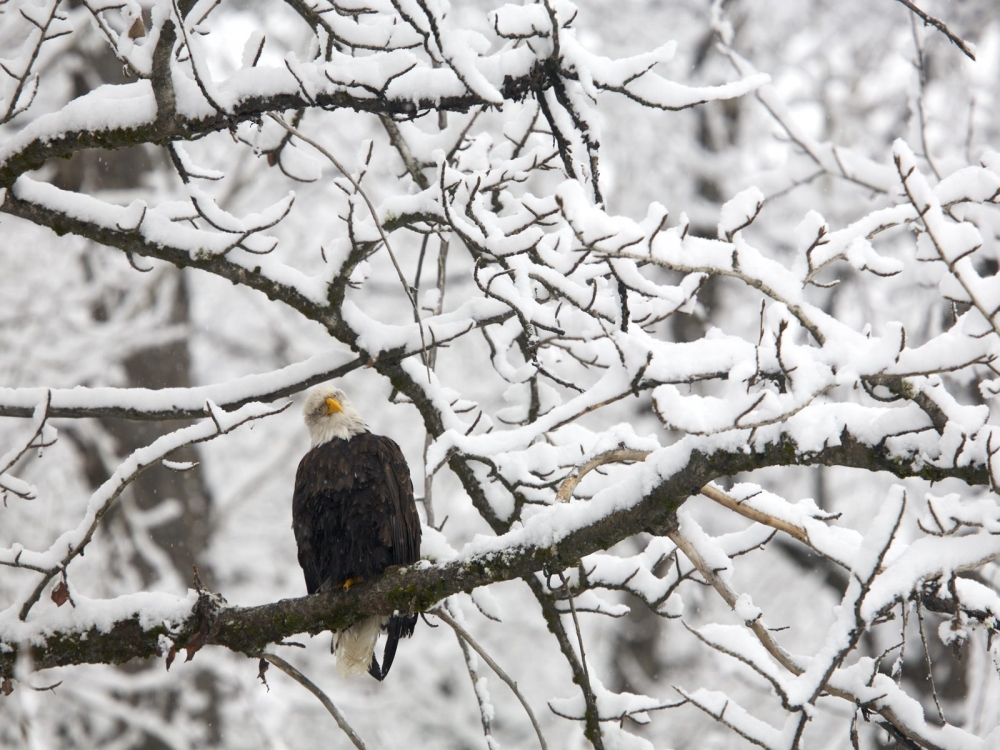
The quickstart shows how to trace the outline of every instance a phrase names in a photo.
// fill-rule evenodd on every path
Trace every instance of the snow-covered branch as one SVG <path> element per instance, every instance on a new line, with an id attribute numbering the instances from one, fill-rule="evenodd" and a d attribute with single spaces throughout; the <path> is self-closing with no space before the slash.
<path id="1" fill-rule="evenodd" d="M 640 723 L 659 746 L 685 742 L 653 712 L 680 710 L 701 733 L 716 723 L 760 746 L 795 750 L 835 736 L 860 747 L 883 731 L 916 747 L 972 748 L 1000 730 L 982 706 L 995 704 L 1000 560 L 1000 429 L 994 403 L 1000 391 L 1000 164 L 992 46 L 975 67 L 947 40 L 989 41 L 997 25 L 988 0 L 972 0 L 945 23 L 887 0 L 899 17 L 921 17 L 942 33 L 887 21 L 860 8 L 848 34 L 839 15 L 793 3 L 712 3 L 709 21 L 670 2 L 608 12 L 594 0 L 451 4 L 443 0 L 269 0 L 258 10 L 210 0 L 13 3 L 0 4 L 0 214 L 0 429 L 0 674 L 0 692 L 31 685 L 30 670 L 195 652 L 199 701 L 183 699 L 187 670 L 136 672 L 128 687 L 77 687 L 70 697 L 113 718 L 87 724 L 80 746 L 132 746 L 148 733 L 170 749 L 225 744 L 225 739 L 171 727 L 243 725 L 233 706 L 248 706 L 261 736 L 283 746 L 289 710 L 331 718 L 284 695 L 277 709 L 226 699 L 232 652 L 258 657 L 296 633 L 337 629 L 367 615 L 435 611 L 451 618 L 464 648 L 421 626 L 412 663 L 397 659 L 399 733 L 519 747 L 566 730 L 596 747 L 647 747 L 629 728 Z M 234 413 L 252 419 L 325 380 L 341 383 L 372 429 L 402 445 L 424 514 L 423 562 L 337 594 L 281 600 L 298 587 L 287 505 L 305 438 L 297 419 L 274 419 L 230 435 Z M 323 683 L 329 659 L 295 660 L 285 663 L 333 714 L 346 705 L 357 737 L 383 736 L 372 710 Z M 0 699 L 0 746 L 32 721 L 61 739 L 77 731 L 44 717 L 77 716 L 77 706 L 8 721 Z M 211 588 L 253 607 L 230 606 L 204 589 L 176 596 L 195 562 Z M 144 694 L 166 694 L 157 722 L 132 717 Z M 472 678 L 466 707 L 433 691 Z M 487 688 L 482 658 L 495 669 L 516 693 Z M 194 456 L 169 461 L 172 450 L 224 434 Z"/>
<path id="2" fill-rule="evenodd" d="M 706 485 L 709 480 L 788 461 L 789 445 L 778 446 L 771 450 L 733 455 L 708 455 L 683 447 L 667 450 L 664 461 L 673 464 L 673 454 L 688 455 L 689 463 L 681 470 L 623 504 L 621 492 L 646 484 L 641 475 L 662 475 L 654 459 L 634 465 L 635 479 L 606 493 L 607 500 L 554 505 L 522 527 L 495 538 L 473 542 L 456 559 L 435 566 L 421 563 L 402 571 L 390 573 L 372 584 L 355 586 L 348 592 L 294 599 L 256 607 L 224 609 L 213 628 L 222 627 L 207 641 L 250 655 L 299 632 L 316 633 L 348 625 L 367 615 L 406 611 L 426 611 L 448 595 L 497 582 L 574 566 L 579 559 L 642 532 L 671 535 L 676 511 L 689 497 L 689 487 Z M 128 658 L 152 656 L 160 633 L 171 634 L 181 646 L 205 625 L 187 614 L 174 628 L 162 625 L 151 629 L 144 618 L 142 596 L 96 605 L 92 616 L 102 618 L 87 625 L 87 605 L 77 602 L 78 612 L 62 626 L 58 607 L 37 616 L 28 614 L 18 622 L 7 617 L 1 629 L 6 644 L 13 646 L 32 634 L 54 633 L 48 645 L 33 647 L 33 663 L 41 668 L 77 663 L 117 663 Z M 840 446 L 818 452 L 798 462 L 849 465 L 868 452 Z M 170 435 L 171 446 L 180 439 L 206 439 L 216 433 L 201 433 L 214 426 L 211 420 Z M 45 558 L 18 550 L 11 564 L 38 562 Z M 125 616 L 114 615 L 109 622 L 107 611 L 117 612 L 132 606 Z M 83 544 L 89 539 L 90 525 L 81 526 Z M 174 605 L 192 607 L 192 599 L 175 600 Z M 985 470 L 980 470 L 978 481 L 987 482 Z M 13 666 L 14 654 L 2 657 Z"/>
<path id="3" fill-rule="evenodd" d="M 276 407 L 255 403 L 249 404 L 234 412 L 225 412 L 208 401 L 205 408 L 211 419 L 165 435 L 148 446 L 133 453 L 118 469 L 90 498 L 83 517 L 74 529 L 69 530 L 53 541 L 48 550 L 39 552 L 28 550 L 18 543 L 9 549 L 0 550 L 0 565 L 28 569 L 42 574 L 32 590 L 24 596 L 22 601 L 13 603 L 7 611 L 19 610 L 17 615 L 20 620 L 25 620 L 47 586 L 58 575 L 62 576 L 59 593 L 52 593 L 60 606 L 68 599 L 72 602 L 72 586 L 68 583 L 67 568 L 76 557 L 84 554 L 103 518 L 125 489 L 150 467 L 158 464 L 172 453 L 184 447 L 216 438 L 229 432 L 245 422 L 259 419 L 282 411 L 287 405 Z"/>

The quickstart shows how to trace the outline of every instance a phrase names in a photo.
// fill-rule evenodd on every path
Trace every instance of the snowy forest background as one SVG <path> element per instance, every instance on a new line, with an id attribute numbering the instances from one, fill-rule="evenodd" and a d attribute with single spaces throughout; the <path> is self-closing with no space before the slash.
<path id="1" fill-rule="evenodd" d="M 35 748 L 601 747 L 606 748 L 990 748 L 999 745 L 1000 506 L 997 501 L 1000 209 L 1000 18 L 994 0 L 730 2 L 549 0 L 504 6 L 484 0 L 270 0 L 8 0 L 0 4 L 0 652 L 0 746 Z M 192 577 L 236 607 L 268 605 L 305 594 L 289 522 L 294 468 L 309 444 L 299 413 L 302 391 L 335 378 L 376 431 L 399 441 L 410 464 L 425 526 L 422 566 L 401 576 L 410 605 L 435 609 L 400 648 L 387 682 L 337 677 L 327 635 L 294 634 L 400 604 L 394 582 L 311 604 L 298 631 L 274 615 L 263 630 L 306 647 L 268 646 L 321 688 L 352 728 L 345 733 L 318 698 L 273 667 L 258 680 L 260 654 L 232 650 L 245 610 L 206 611 Z M 474 649 L 483 648 L 518 693 Z"/>

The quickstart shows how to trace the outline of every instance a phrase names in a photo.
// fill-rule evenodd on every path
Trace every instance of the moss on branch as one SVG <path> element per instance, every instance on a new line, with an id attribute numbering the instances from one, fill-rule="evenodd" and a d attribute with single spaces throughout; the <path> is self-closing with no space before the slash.
<path id="1" fill-rule="evenodd" d="M 973 465 L 947 469 L 892 455 L 883 447 L 866 446 L 845 431 L 839 445 L 805 454 L 787 439 L 758 450 L 692 454 L 686 467 L 663 481 L 633 506 L 610 513 L 588 526 L 572 530 L 554 544 L 543 546 L 513 546 L 498 552 L 489 552 L 438 565 L 421 563 L 405 568 L 391 568 L 379 580 L 354 586 L 349 590 L 289 599 L 253 607 L 223 607 L 216 610 L 196 605 L 188 618 L 172 631 L 161 625 L 144 631 L 136 614 L 119 621 L 106 633 L 94 627 L 84 631 L 58 632 L 31 646 L 33 664 L 39 668 L 89 663 L 116 664 L 136 658 L 149 658 L 160 653 L 160 636 L 168 636 L 177 648 L 195 649 L 214 644 L 254 657 L 269 645 L 300 633 L 314 634 L 347 626 L 368 615 L 427 611 L 447 596 L 494 583 L 572 567 L 582 558 L 642 532 L 662 534 L 674 527 L 676 509 L 711 480 L 770 466 L 793 465 L 820 465 L 850 467 L 873 471 L 888 471 L 900 477 L 917 476 L 931 481 L 953 476 L 973 485 L 988 485 L 987 468 Z M 12 677 L 19 643 L 0 643 L 0 676 Z"/>

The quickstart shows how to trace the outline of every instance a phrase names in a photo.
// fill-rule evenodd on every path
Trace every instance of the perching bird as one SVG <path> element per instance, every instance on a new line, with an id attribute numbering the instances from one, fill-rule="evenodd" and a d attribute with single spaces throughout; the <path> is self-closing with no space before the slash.
<path id="1" fill-rule="evenodd" d="M 390 438 L 372 434 L 342 390 L 324 384 L 310 391 L 304 404 L 303 415 L 313 446 L 298 464 L 293 500 L 293 528 L 308 592 L 329 591 L 378 578 L 388 566 L 411 564 L 419 559 L 421 532 L 409 471 L 399 446 Z M 369 617 L 334 635 L 333 651 L 336 655 L 338 671 L 345 677 L 368 672 L 380 682 L 389 673 L 399 638 L 412 635 L 417 617 L 411 614 L 397 614 L 391 617 Z M 381 668 L 374 652 L 380 630 L 388 629 Z"/>

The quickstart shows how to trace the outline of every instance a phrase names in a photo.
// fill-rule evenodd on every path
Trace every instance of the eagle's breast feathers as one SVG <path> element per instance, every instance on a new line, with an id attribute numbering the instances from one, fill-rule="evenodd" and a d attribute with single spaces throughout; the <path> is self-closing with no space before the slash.
<path id="1" fill-rule="evenodd" d="M 293 499 L 293 526 L 299 549 L 299 561 L 305 573 L 308 593 L 314 593 L 322 587 L 341 586 L 350 579 L 370 580 L 379 576 L 388 566 L 414 563 L 419 557 L 420 529 L 409 472 L 399 447 L 389 438 L 363 432 L 347 440 L 335 439 L 311 449 L 302 459 L 298 468 Z"/>

